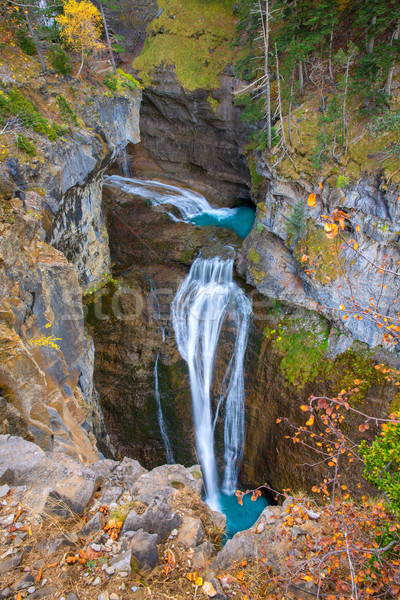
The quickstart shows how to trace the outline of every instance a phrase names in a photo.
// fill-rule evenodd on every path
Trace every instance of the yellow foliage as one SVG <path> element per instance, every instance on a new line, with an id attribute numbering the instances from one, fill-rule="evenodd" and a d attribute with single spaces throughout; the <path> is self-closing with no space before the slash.
<path id="1" fill-rule="evenodd" d="M 65 0 L 63 14 L 55 18 L 61 26 L 61 36 L 67 44 L 77 51 L 87 51 L 102 48 L 103 44 L 100 41 L 102 30 L 102 18 L 98 9 L 88 0 L 83 0 L 79 2 L 72 0 Z"/>

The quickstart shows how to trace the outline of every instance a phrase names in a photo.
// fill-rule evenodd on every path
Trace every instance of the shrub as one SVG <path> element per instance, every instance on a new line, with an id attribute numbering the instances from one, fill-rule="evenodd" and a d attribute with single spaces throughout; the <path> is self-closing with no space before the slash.
<path id="1" fill-rule="evenodd" d="M 36 50 L 35 45 L 27 30 L 25 29 L 19 29 L 16 36 L 17 38 L 17 42 L 19 46 L 26 54 L 30 56 L 34 54 Z"/>
<path id="2" fill-rule="evenodd" d="M 48 57 L 50 63 L 53 68 L 59 73 L 64 76 L 70 75 L 72 71 L 72 66 L 70 58 L 60 45 L 58 45 L 50 50 Z"/>
<path id="3" fill-rule="evenodd" d="M 21 134 L 20 133 L 17 137 L 17 147 L 25 152 L 31 156 L 36 156 L 36 149 L 33 143 L 29 141 L 26 137 Z"/>
<path id="4" fill-rule="evenodd" d="M 62 119 L 70 124 L 71 123 L 78 127 L 78 122 L 76 113 L 72 110 L 67 101 L 62 95 L 57 95 L 57 101 L 60 111 Z"/>
<path id="5" fill-rule="evenodd" d="M 286 225 L 287 236 L 287 240 L 288 244 L 292 243 L 295 240 L 304 236 L 306 232 L 306 220 L 305 207 L 304 203 L 301 199 L 294 207 L 293 211 L 289 217 L 288 221 Z"/>
<path id="6" fill-rule="evenodd" d="M 110 89 L 114 91 L 116 91 L 118 86 L 118 77 L 111 72 L 108 72 L 103 80 L 103 83 Z"/>

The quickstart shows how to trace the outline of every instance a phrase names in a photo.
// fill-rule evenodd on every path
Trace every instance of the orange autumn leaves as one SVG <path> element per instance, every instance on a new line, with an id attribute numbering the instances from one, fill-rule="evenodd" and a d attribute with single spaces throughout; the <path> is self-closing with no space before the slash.
<path id="1" fill-rule="evenodd" d="M 335 208 L 331 216 L 322 215 L 323 219 L 327 220 L 324 226 L 324 230 L 326 234 L 329 239 L 334 239 L 338 235 L 339 231 L 345 229 L 345 220 L 350 218 L 345 212 Z M 314 208 L 317 202 L 317 198 L 315 193 L 310 193 L 307 200 L 307 206 Z M 354 249 L 357 249 L 358 245 L 355 242 Z M 320 188 L 322 189 L 322 185 L 323 184 L 319 183 Z"/>

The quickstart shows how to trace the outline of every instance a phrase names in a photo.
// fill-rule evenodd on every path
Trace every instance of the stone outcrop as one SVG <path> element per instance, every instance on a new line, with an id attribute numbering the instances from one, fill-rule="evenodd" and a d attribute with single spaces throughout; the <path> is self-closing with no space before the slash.
<path id="1" fill-rule="evenodd" d="M 191 598 L 192 585 L 200 586 L 205 597 L 228 598 L 239 588 L 237 579 L 230 575 L 237 566 L 240 570 L 252 564 L 260 564 L 277 572 L 287 566 L 287 557 L 300 564 L 305 551 L 313 543 L 318 547 L 326 534 L 321 523 L 323 514 L 308 501 L 289 498 L 279 507 L 266 507 L 252 527 L 222 544 L 222 533 L 213 519 L 213 513 L 201 499 L 202 478 L 198 465 L 188 468 L 177 465 L 166 465 L 148 472 L 127 458 L 122 463 L 103 459 L 89 468 L 61 453 L 45 453 L 38 446 L 16 437 L 0 436 L 0 532 L 7 534 L 7 540 L 0 543 L 3 558 L 0 568 L 2 599 L 18 591 L 32 599 L 49 597 L 56 590 L 72 600 L 71 581 L 79 585 L 80 593 L 91 593 L 97 587 L 101 593 L 97 599 L 119 599 L 116 589 L 138 591 L 144 579 L 150 576 L 153 594 L 157 597 L 157 581 L 165 593 L 165 568 L 173 570 L 174 582 L 186 587 L 186 594 Z M 105 493 L 119 489 L 119 501 L 105 501 Z M 171 515 L 174 519 L 164 519 L 153 507 L 155 502 Z M 201 579 L 189 583 L 194 569 Z M 58 577 L 55 589 L 53 577 Z M 40 484 L 45 478 L 46 488 Z"/>
<path id="2" fill-rule="evenodd" d="M 22 193 L 33 186 L 40 191 L 31 203 L 33 208 L 38 210 L 42 216 L 48 242 L 61 251 L 76 268 L 81 285 L 86 289 L 110 270 L 110 261 L 108 237 L 102 201 L 102 185 L 104 172 L 126 146 L 139 141 L 139 110 L 142 90 L 138 89 L 121 94 L 93 95 L 84 103 L 75 107 L 83 125 L 73 136 L 64 136 L 51 143 L 47 140 L 42 140 L 42 150 L 46 158 L 44 162 L 39 162 L 35 169 L 17 163 L 16 159 L 8 159 L 5 163 L 9 173 Z"/>
<path id="3" fill-rule="evenodd" d="M 260 162 L 258 171 L 266 178 L 268 190 L 258 206 L 256 222 L 241 251 L 237 264 L 240 273 L 265 296 L 321 312 L 341 330 L 372 347 L 382 343 L 385 330 L 376 326 L 376 319 L 368 316 L 372 304 L 377 307 L 376 312 L 387 318 L 395 318 L 397 313 L 396 304 L 399 288 L 397 276 L 380 272 L 379 266 L 397 272 L 400 255 L 398 248 L 399 233 L 397 224 L 399 220 L 398 193 L 394 187 L 388 187 L 377 177 L 366 177 L 344 188 L 330 188 L 327 183 L 317 194 L 316 207 L 307 207 L 307 197 L 314 189 L 310 183 L 302 179 L 295 182 L 286 181 Z M 331 215 L 336 208 L 348 216 L 342 236 L 330 241 L 323 232 L 325 221 L 322 215 Z M 342 320 L 342 304 L 349 313 L 347 320 Z M 296 205 L 302 216 L 292 221 Z M 362 319 L 354 318 L 353 313 L 360 315 Z M 353 248 L 354 242 L 358 244 L 357 252 Z"/>

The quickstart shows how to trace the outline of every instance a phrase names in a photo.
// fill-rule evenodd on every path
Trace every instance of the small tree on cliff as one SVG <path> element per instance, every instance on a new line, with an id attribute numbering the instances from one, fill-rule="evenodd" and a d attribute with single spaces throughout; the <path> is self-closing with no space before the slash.
<path id="1" fill-rule="evenodd" d="M 68 45 L 81 54 L 81 64 L 76 77 L 80 75 L 84 62 L 85 54 L 95 49 L 99 49 L 104 46 L 100 41 L 102 30 L 102 16 L 98 9 L 88 0 L 83 0 L 79 3 L 74 0 L 67 0 L 64 5 L 64 13 L 56 18 L 61 28 L 61 36 Z"/>

